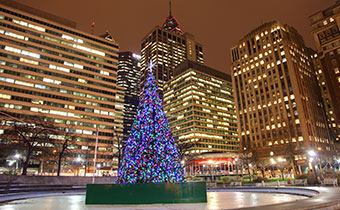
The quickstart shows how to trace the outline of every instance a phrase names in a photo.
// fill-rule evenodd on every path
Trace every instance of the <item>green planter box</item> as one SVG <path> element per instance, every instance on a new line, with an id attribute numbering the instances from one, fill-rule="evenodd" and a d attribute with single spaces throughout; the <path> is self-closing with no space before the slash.
<path id="1" fill-rule="evenodd" d="M 150 183 L 128 184 L 88 184 L 86 192 L 86 204 L 144 204 L 167 203 L 203 203 L 207 202 L 206 189 L 206 182 L 187 182 L 185 183 Z"/>

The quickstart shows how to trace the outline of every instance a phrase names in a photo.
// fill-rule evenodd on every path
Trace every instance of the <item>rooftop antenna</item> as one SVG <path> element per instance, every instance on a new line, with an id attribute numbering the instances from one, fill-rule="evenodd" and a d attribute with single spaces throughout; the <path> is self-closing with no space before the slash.
<path id="1" fill-rule="evenodd" d="M 171 6 L 171 0 L 169 0 L 169 17 L 172 17 Z"/>
<path id="2" fill-rule="evenodd" d="M 91 33 L 93 36 L 94 32 L 95 22 L 93 21 L 92 20 L 91 29 Z"/>

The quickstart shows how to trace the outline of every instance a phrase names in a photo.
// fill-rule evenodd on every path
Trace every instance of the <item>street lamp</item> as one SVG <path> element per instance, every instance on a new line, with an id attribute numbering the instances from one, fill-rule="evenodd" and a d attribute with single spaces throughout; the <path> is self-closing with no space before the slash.
<path id="1" fill-rule="evenodd" d="M 308 155 L 311 157 L 315 157 L 316 156 L 316 152 L 314 150 L 310 150 L 309 152 L 308 150 Z"/>
<path id="2" fill-rule="evenodd" d="M 285 163 L 286 159 L 284 158 L 279 157 L 278 160 L 279 164 L 280 162 L 280 167 L 282 179 L 283 182 L 284 180 L 284 166 L 282 165 L 284 161 Z"/>
<path id="3" fill-rule="evenodd" d="M 213 167 L 214 161 L 212 160 L 208 160 L 208 164 L 210 165 L 210 171 L 212 182 L 214 179 L 213 171 Z"/>
<path id="4" fill-rule="evenodd" d="M 272 158 L 270 159 L 272 164 L 275 165 L 276 163 L 276 161 Z"/>
<path id="5" fill-rule="evenodd" d="M 307 152 L 309 156 L 309 167 L 314 171 L 314 175 L 316 180 L 316 184 L 319 184 L 317 174 L 314 166 L 313 165 L 314 158 L 318 155 L 317 154 L 314 150 L 310 150 Z"/>
<path id="6" fill-rule="evenodd" d="M 239 165 L 238 160 L 240 159 L 236 158 L 233 160 L 235 160 L 236 166 L 236 171 L 237 177 L 239 174 L 239 172 L 238 163 Z M 229 168 L 228 167 L 228 169 L 229 169 Z"/>
<path id="7" fill-rule="evenodd" d="M 19 160 L 21 157 L 21 155 L 17 153 L 17 154 L 14 155 L 15 163 L 16 161 L 15 174 L 16 174 L 18 170 Z"/>

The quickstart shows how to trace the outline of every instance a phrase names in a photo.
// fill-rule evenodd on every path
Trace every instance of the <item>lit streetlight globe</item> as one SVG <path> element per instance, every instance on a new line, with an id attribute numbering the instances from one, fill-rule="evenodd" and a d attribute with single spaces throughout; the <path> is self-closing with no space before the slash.
<path id="1" fill-rule="evenodd" d="M 315 157 L 316 156 L 316 152 L 312 150 L 310 150 L 309 152 L 308 150 L 308 155 L 312 157 Z"/>

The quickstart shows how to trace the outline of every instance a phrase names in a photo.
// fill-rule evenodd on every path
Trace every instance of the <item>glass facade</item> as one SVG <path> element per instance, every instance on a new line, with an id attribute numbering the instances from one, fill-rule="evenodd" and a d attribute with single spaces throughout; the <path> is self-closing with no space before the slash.
<path id="1" fill-rule="evenodd" d="M 194 37 L 187 33 L 182 34 L 170 31 L 161 27 L 157 26 L 145 37 L 143 38 L 141 48 L 141 78 L 140 83 L 142 88 L 145 81 L 148 69 L 147 70 L 147 65 L 151 60 L 155 65 L 154 74 L 160 90 L 160 95 L 162 98 L 163 87 L 166 81 L 170 80 L 173 76 L 173 72 L 174 68 L 186 60 L 190 60 L 198 62 L 203 64 L 203 52 L 202 45 L 194 41 Z"/>
<path id="2" fill-rule="evenodd" d="M 239 143 L 237 131 L 236 113 L 233 95 L 232 85 L 230 76 L 210 68 L 191 61 L 186 61 L 174 70 L 175 74 L 174 78 L 167 82 L 164 87 L 164 93 L 165 109 L 175 140 L 180 144 L 191 144 L 191 147 L 186 149 L 186 153 L 196 153 L 217 152 L 235 152 L 239 151 Z"/>
<path id="3" fill-rule="evenodd" d="M 140 66 L 140 55 L 135 54 L 131 52 L 120 52 L 119 55 L 118 79 L 118 86 L 123 88 L 124 94 L 124 105 L 123 138 L 125 142 L 129 136 L 136 114 L 139 102 L 139 88 Z"/>
<path id="4" fill-rule="evenodd" d="M 0 91 L 0 103 L 1 111 L 16 118 L 25 120 L 39 116 L 44 116 L 46 121 L 55 122 L 59 128 L 69 128 L 70 132 L 77 134 L 77 140 L 71 147 L 71 151 L 66 158 L 67 164 L 75 164 L 77 159 L 82 159 L 89 166 L 93 164 L 96 136 L 96 126 L 99 130 L 99 138 L 97 162 L 101 167 L 111 167 L 116 164 L 112 157 L 116 150 L 113 146 L 115 139 L 113 132 L 114 128 L 122 130 L 123 93 L 117 89 L 118 43 L 79 31 L 75 29 L 5 5 L 1 5 L 0 12 Z M 3 120 L 6 115 L 1 115 Z"/>

